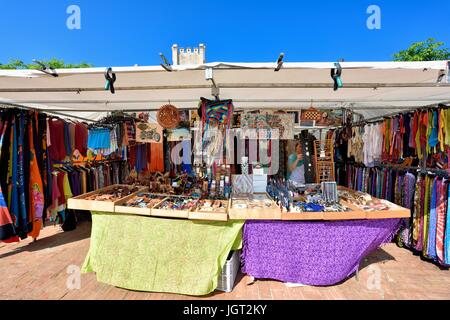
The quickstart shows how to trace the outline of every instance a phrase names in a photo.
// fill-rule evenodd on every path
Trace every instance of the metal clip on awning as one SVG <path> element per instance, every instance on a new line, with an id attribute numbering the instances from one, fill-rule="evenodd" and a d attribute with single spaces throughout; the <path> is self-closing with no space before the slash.
<path id="1" fill-rule="evenodd" d="M 59 76 L 55 69 L 51 67 L 46 65 L 42 62 L 38 60 L 34 59 L 33 58 L 33 62 L 41 67 L 41 69 L 37 69 L 40 71 L 46 74 L 50 75 L 54 77 L 58 77 Z"/>
<path id="2" fill-rule="evenodd" d="M 280 71 L 283 65 L 283 63 L 284 53 L 280 53 L 279 57 L 277 61 L 277 66 L 275 70 L 273 71 L 277 72 Z"/>

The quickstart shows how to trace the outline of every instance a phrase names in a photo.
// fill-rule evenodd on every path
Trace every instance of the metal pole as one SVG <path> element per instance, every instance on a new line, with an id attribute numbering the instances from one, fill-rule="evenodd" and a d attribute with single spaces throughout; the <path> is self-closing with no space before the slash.
<path id="1" fill-rule="evenodd" d="M 59 105 L 68 104 L 106 104 L 110 105 L 113 104 L 126 104 L 149 103 L 166 103 L 168 100 L 161 100 L 118 100 L 114 101 L 102 100 L 26 100 L 17 100 L 16 103 L 31 104 L 55 104 Z M 366 99 L 349 100 L 345 99 L 317 99 L 313 101 L 316 103 L 381 103 L 404 102 L 435 102 L 440 100 L 442 104 L 450 103 L 450 97 L 446 97 L 442 98 L 433 98 L 411 99 L 380 99 L 376 100 Z M 310 103 L 311 99 L 233 99 L 234 103 L 299 103 Z M 359 109 L 363 110 L 370 109 L 392 109 L 394 106 L 378 106 L 374 107 L 360 106 L 354 106 L 354 109 Z M 171 102 L 176 103 L 197 103 L 199 99 L 171 99 Z M 68 109 L 54 109 L 60 111 L 65 111 Z M 318 106 L 317 108 L 327 108 L 326 106 L 322 107 Z M 260 107 L 263 108 L 274 108 L 269 106 L 267 107 Z M 399 106 L 397 108 L 403 108 L 405 107 Z"/>
<path id="2" fill-rule="evenodd" d="M 38 109 L 21 105 L 13 103 L 4 102 L 0 102 L 0 107 L 11 108 L 16 108 L 33 111 L 47 113 L 53 115 L 64 116 L 62 117 L 72 118 L 88 122 L 97 122 L 97 121 L 77 116 L 69 115 L 64 114 L 53 110 Z M 73 112 L 70 110 L 64 110 L 68 112 Z"/>
<path id="3" fill-rule="evenodd" d="M 237 89 L 241 88 L 256 89 L 267 89 L 271 88 L 288 89 L 316 89 L 325 88 L 323 89 L 333 88 L 333 84 L 329 83 L 222 83 L 217 83 L 217 86 L 224 89 Z M 366 89 L 389 88 L 450 88 L 450 83 L 349 83 L 344 85 L 343 89 Z M 104 87 L 94 87 L 88 88 L 83 88 L 0 88 L 0 92 L 5 93 L 16 93 L 39 92 L 49 93 L 50 92 L 74 92 L 78 93 L 85 92 L 94 92 L 105 91 Z M 156 86 L 143 86 L 115 87 L 116 91 L 129 91 L 152 90 L 168 90 L 199 89 L 208 89 L 212 86 L 208 84 L 197 84 L 195 85 L 178 85 Z"/>

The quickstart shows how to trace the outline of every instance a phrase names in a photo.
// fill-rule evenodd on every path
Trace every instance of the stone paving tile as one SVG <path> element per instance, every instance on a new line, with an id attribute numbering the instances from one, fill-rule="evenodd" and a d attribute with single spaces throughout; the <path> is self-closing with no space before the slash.
<path id="1" fill-rule="evenodd" d="M 399 300 L 414 299 L 420 300 L 439 299 L 450 300 L 450 269 L 443 270 L 437 266 L 420 258 L 408 250 L 389 244 L 373 253 L 363 261 L 358 279 L 352 277 L 337 285 L 329 287 L 314 287 L 306 286 L 290 288 L 283 283 L 269 280 L 261 280 L 249 285 L 250 277 L 239 273 L 233 292 L 227 293 L 217 291 L 204 297 L 196 297 L 172 294 L 139 292 L 125 290 L 97 282 L 95 274 L 81 274 L 81 288 L 72 290 L 68 285 L 69 274 L 68 267 L 81 267 L 89 247 L 90 222 L 82 222 L 74 232 L 63 233 L 59 227 L 50 226 L 43 229 L 40 239 L 34 243 L 28 239 L 18 244 L 0 244 L 0 270 L 2 270 L 2 280 L 0 284 L 0 300 L 15 299 L 60 299 L 119 300 L 123 299 L 138 300 L 190 300 L 194 299 L 229 300 L 282 300 L 286 299 L 299 300 L 345 300 L 352 299 L 363 300 L 386 299 Z M 374 278 L 374 274 L 380 274 L 379 278 Z"/>

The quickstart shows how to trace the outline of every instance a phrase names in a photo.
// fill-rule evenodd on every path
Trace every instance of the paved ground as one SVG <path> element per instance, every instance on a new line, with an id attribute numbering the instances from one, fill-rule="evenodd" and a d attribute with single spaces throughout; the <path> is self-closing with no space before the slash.
<path id="1" fill-rule="evenodd" d="M 0 267 L 2 278 L 0 282 L 0 299 L 145 299 L 149 300 L 162 299 L 199 299 L 195 297 L 169 294 L 135 292 L 117 288 L 97 282 L 94 274 L 81 275 L 81 290 L 71 290 L 67 288 L 69 265 L 81 266 L 89 246 L 90 222 L 82 222 L 74 232 L 63 233 L 59 227 L 50 226 L 44 229 L 41 238 L 34 244 L 29 239 L 19 244 L 0 244 Z M 450 270 L 444 270 L 413 255 L 410 251 L 399 248 L 393 244 L 389 244 L 368 257 L 364 262 L 359 273 L 359 281 L 354 277 L 337 286 L 329 287 L 301 287 L 289 288 L 283 283 L 272 281 L 257 281 L 249 286 L 250 278 L 240 274 L 234 291 L 230 293 L 216 292 L 202 299 L 247 299 L 251 300 L 262 299 L 268 300 L 291 299 L 299 300 L 308 299 L 443 299 L 450 300 Z"/>

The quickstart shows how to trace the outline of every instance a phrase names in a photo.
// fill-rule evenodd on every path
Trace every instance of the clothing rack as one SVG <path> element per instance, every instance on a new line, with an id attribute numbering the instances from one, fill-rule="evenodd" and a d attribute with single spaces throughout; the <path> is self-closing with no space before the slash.
<path id="1" fill-rule="evenodd" d="M 450 176 L 450 170 L 430 168 L 413 166 L 408 166 L 402 167 L 401 165 L 389 164 L 380 164 L 376 165 L 373 167 L 367 167 L 363 164 L 360 164 L 355 162 L 347 162 L 342 164 L 350 164 L 355 166 L 369 169 L 373 168 L 384 169 L 382 168 L 387 168 L 396 169 L 400 171 L 412 171 L 417 172 L 421 174 L 430 174 L 439 176 L 448 177 Z"/>
<path id="2" fill-rule="evenodd" d="M 41 113 L 45 113 L 49 115 L 52 115 L 57 118 L 63 120 L 59 116 L 70 118 L 72 118 L 86 122 L 90 122 L 91 123 L 96 121 L 85 118 L 73 115 L 66 115 L 62 113 L 56 111 L 46 110 L 45 111 L 38 109 L 25 106 L 17 104 L 5 102 L 0 102 L 0 109 L 14 109 L 14 108 Z M 69 111 L 71 110 L 66 110 Z"/>
<path id="3" fill-rule="evenodd" d="M 443 108 L 449 108 L 450 106 L 450 105 L 440 104 L 438 105 L 433 105 L 420 108 L 411 109 L 393 113 L 382 116 L 375 117 L 352 123 L 351 126 L 363 126 L 367 124 L 371 124 L 383 122 L 385 119 L 395 117 L 395 116 L 404 114 L 409 113 L 419 112 L 433 110 Z"/>
<path id="4" fill-rule="evenodd" d="M 128 160 L 120 159 L 107 159 L 103 160 L 91 160 L 71 161 L 52 161 L 53 163 L 53 165 L 70 165 L 89 164 L 94 164 L 101 163 L 99 164 L 107 163 L 111 163 L 127 161 Z"/>

